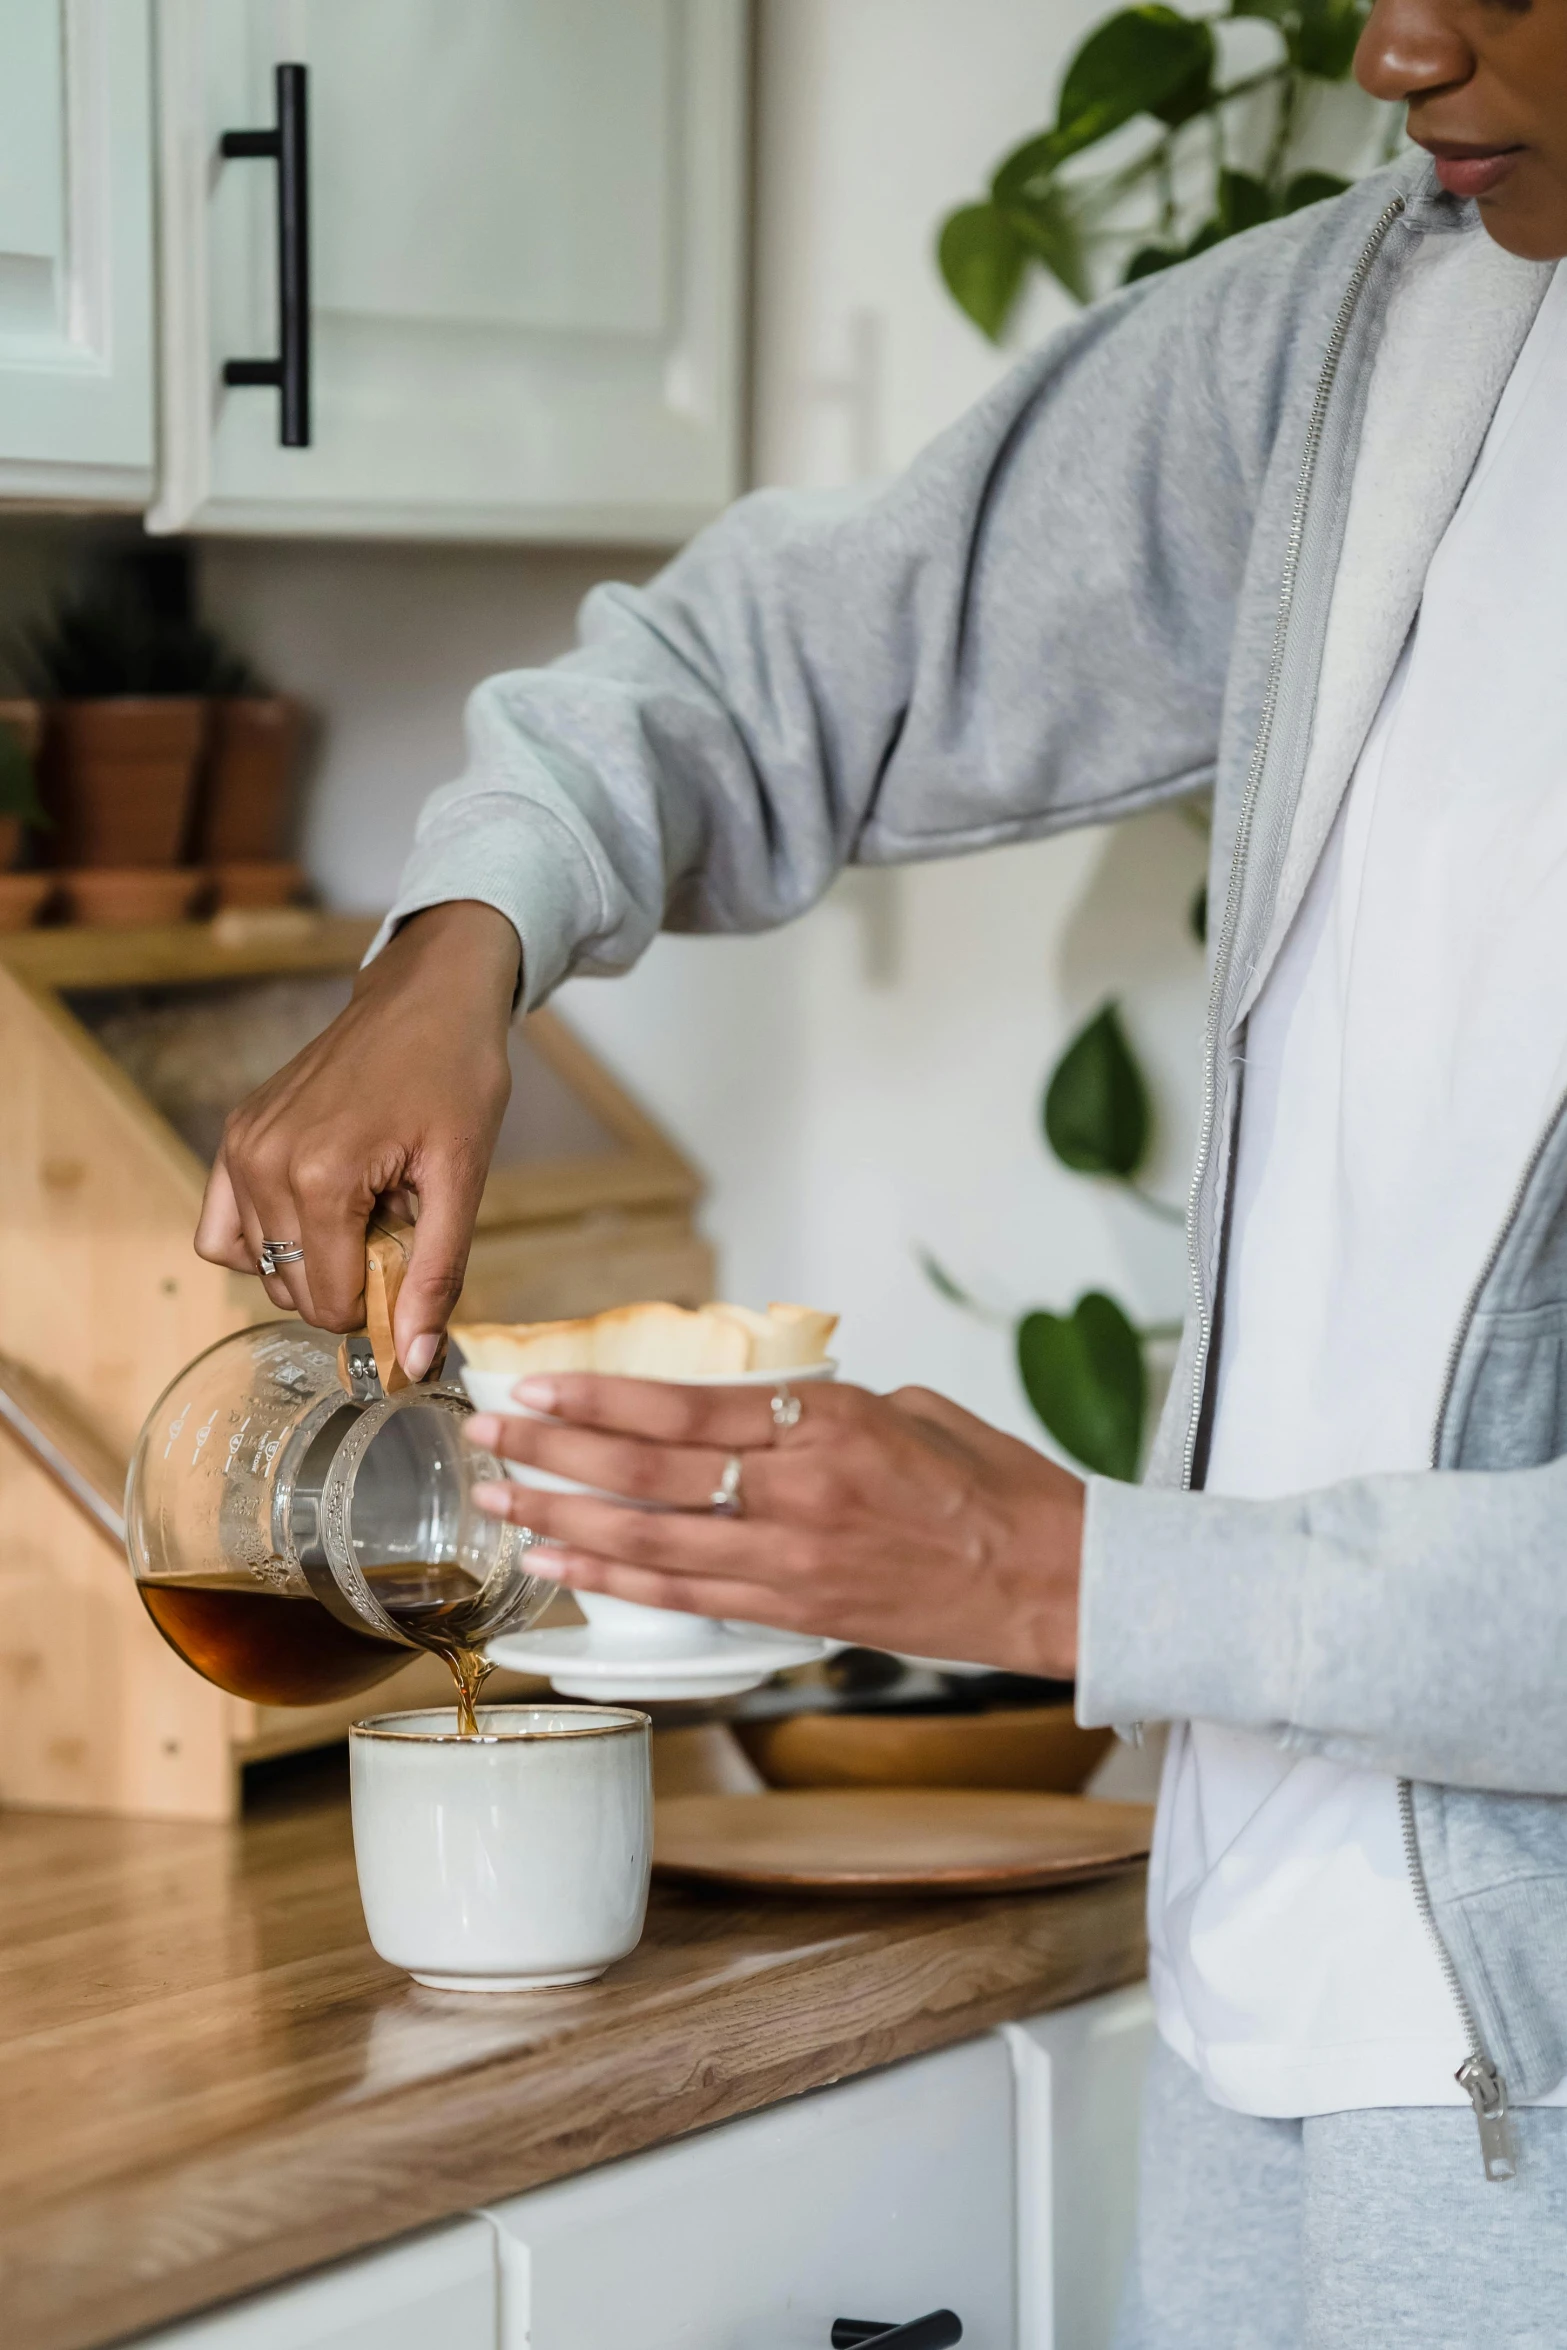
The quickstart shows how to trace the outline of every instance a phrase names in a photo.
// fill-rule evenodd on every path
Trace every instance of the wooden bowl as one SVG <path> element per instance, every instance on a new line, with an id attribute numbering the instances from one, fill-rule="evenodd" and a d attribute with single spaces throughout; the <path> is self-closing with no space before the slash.
<path id="1" fill-rule="evenodd" d="M 57 875 L 70 921 L 96 927 L 136 927 L 176 922 L 188 914 L 206 878 L 198 870 L 186 868 L 77 868 Z"/>
<path id="2" fill-rule="evenodd" d="M 0 871 L 0 932 L 22 930 L 36 921 L 55 888 L 56 876 L 49 872 Z"/>
<path id="3" fill-rule="evenodd" d="M 777 1788 L 921 1786 L 1014 1789 L 1075 1794 L 1084 1784 L 1114 1739 L 1113 1730 L 1080 1728 L 1069 1704 L 968 1713 L 922 1714 L 815 1712 L 734 1724 L 735 1732 L 763 1779 Z"/>

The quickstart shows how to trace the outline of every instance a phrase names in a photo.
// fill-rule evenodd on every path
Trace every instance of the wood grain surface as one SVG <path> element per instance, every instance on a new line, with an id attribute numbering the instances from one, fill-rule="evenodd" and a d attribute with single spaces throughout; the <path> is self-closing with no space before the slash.
<path id="1" fill-rule="evenodd" d="M 745 1901 L 656 1890 L 643 1944 L 599 1983 L 566 1990 L 467 1999 L 422 1990 L 373 1956 L 363 1934 L 341 1781 L 333 1764 L 308 1787 L 264 1801 L 241 1826 L 0 1814 L 0 2306 L 6 2350 L 87 2350 L 467 2209 L 878 2065 L 1137 1979 L 1144 1967 L 1141 1872 L 1053 1893 L 933 1902 Z"/>

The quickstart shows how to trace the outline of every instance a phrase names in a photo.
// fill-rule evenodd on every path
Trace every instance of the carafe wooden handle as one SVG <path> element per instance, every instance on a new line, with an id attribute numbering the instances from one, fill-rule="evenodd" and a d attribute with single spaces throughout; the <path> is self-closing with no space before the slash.
<path id="1" fill-rule="evenodd" d="M 397 1358 L 393 1327 L 396 1305 L 409 1260 L 414 1225 L 389 1219 L 373 1222 L 366 1231 L 365 1334 L 369 1337 L 383 1393 L 391 1395 L 412 1384 Z M 346 1351 L 350 1341 L 345 1340 L 339 1354 L 339 1372 L 346 1385 L 352 1385 Z M 427 1376 L 438 1376 L 446 1358 L 444 1337 Z"/>

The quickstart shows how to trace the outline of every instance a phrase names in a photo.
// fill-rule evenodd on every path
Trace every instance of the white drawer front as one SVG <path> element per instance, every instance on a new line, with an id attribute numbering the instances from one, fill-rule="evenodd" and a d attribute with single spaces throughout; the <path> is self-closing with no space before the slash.
<path id="1" fill-rule="evenodd" d="M 835 2316 L 901 2321 L 944 2305 L 963 2318 L 965 2350 L 1014 2350 L 1012 2083 L 1007 2049 L 989 2037 L 782 2105 L 510 2202 L 492 2213 L 500 2233 L 501 2350 L 826 2350 Z"/>
<path id="2" fill-rule="evenodd" d="M 1108 2350 L 1134 2228 L 1142 2085 L 1154 2029 L 1147 1985 L 1140 1984 L 1003 2029 L 1016 2063 L 1018 2116 L 1019 2350 Z"/>
<path id="3" fill-rule="evenodd" d="M 481 2219 L 467 2220 L 343 2262 L 302 2281 L 270 2290 L 154 2336 L 141 2350 L 494 2350 L 498 2328 L 494 2234 Z"/>

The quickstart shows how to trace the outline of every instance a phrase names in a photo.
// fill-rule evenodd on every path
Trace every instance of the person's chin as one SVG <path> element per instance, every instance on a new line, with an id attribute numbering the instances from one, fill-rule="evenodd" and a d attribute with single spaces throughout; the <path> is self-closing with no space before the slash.
<path id="1" fill-rule="evenodd" d="M 1536 176 L 1526 166 L 1490 193 L 1475 198 L 1481 222 L 1494 242 L 1517 258 L 1535 262 L 1553 262 L 1567 257 L 1567 186 L 1555 182 L 1546 190 L 1530 184 Z"/>

